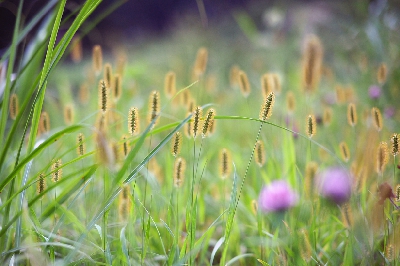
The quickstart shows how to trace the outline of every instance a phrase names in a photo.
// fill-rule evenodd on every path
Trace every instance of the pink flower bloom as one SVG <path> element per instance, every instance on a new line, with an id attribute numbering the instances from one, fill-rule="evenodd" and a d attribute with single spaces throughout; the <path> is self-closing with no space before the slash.
<path id="1" fill-rule="evenodd" d="M 272 212 L 283 211 L 297 204 L 298 200 L 298 195 L 290 187 L 286 181 L 282 180 L 273 181 L 262 189 L 259 198 L 259 207 L 262 211 L 267 212 Z"/>
<path id="2" fill-rule="evenodd" d="M 322 196 L 327 198 L 338 204 L 344 203 L 350 198 L 351 194 L 351 176 L 349 172 L 345 169 L 337 167 L 329 168 L 322 172 L 317 175 L 316 180 L 316 186 L 318 190 Z"/>
<path id="3" fill-rule="evenodd" d="M 370 98 L 374 99 L 378 99 L 381 95 L 381 89 L 380 87 L 376 85 L 373 85 L 369 87 L 368 92 Z"/>

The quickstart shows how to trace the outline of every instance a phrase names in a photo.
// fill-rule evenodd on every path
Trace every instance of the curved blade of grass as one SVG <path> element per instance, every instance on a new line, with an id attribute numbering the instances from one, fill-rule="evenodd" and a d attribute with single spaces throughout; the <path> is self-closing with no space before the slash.
<path id="1" fill-rule="evenodd" d="M 216 254 L 219 249 L 223 244 L 225 241 L 225 237 L 221 237 L 217 242 L 214 247 L 211 254 L 210 261 L 210 265 L 213 265 L 214 258 Z"/>
<path id="2" fill-rule="evenodd" d="M 244 253 L 246 254 L 241 254 L 237 256 L 236 256 L 230 260 L 224 265 L 228 266 L 231 265 L 236 262 L 243 258 L 250 257 L 255 257 L 254 254 L 250 253 Z"/>
<path id="3" fill-rule="evenodd" d="M 127 262 L 129 265 L 130 260 L 129 253 L 128 255 L 127 241 L 125 236 L 126 226 L 125 226 L 121 229 L 120 236 L 121 248 L 126 260 L 126 264 Z"/>

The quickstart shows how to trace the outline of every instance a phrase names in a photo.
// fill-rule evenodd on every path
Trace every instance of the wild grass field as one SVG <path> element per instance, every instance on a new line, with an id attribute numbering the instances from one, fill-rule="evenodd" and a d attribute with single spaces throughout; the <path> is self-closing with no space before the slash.
<path id="1" fill-rule="evenodd" d="M 24 53 L 23 64 L 16 61 L 17 45 L 32 25 L 17 25 L 12 45 L 1 60 L 0 189 L 0 261 L 7 265 L 398 265 L 400 246 L 399 210 L 400 190 L 399 182 L 400 84 L 399 22 L 392 10 L 385 8 L 356 23 L 350 19 L 342 21 L 333 14 L 332 21 L 307 32 L 301 30 L 302 25 L 295 25 L 289 30 L 258 31 L 250 15 L 244 12 L 235 13 L 237 34 L 228 34 L 224 22 L 213 30 L 181 27 L 173 34 L 153 42 L 121 43 L 107 53 L 100 45 L 94 45 L 91 51 L 82 49 L 77 31 L 101 1 L 88 1 L 76 10 L 76 18 L 65 34 L 58 33 L 66 0 L 61 0 L 43 27 L 45 37 L 32 42 L 33 54 Z M 86 26 L 81 34 L 91 29 Z"/>

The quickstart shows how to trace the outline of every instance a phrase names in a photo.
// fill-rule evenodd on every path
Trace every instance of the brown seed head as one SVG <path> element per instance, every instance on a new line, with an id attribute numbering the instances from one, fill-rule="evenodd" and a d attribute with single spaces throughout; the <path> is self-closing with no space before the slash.
<path id="1" fill-rule="evenodd" d="M 220 175 L 222 179 L 226 179 L 231 174 L 232 170 L 231 154 L 230 153 L 227 149 L 223 148 L 220 153 L 220 161 L 219 159 L 220 165 Z"/>
<path id="2" fill-rule="evenodd" d="M 175 160 L 174 171 L 174 185 L 176 188 L 180 188 L 182 185 L 184 181 L 184 175 L 186 167 L 186 162 L 183 158 L 179 157 Z"/>
<path id="3" fill-rule="evenodd" d="M 71 42 L 71 58 L 74 63 L 79 63 L 82 59 L 82 48 L 81 39 L 78 35 L 77 37 L 73 37 L 72 41 Z"/>
<path id="4" fill-rule="evenodd" d="M 274 92 L 270 92 L 266 98 L 265 99 L 264 103 L 261 108 L 259 118 L 260 120 L 265 121 L 272 115 L 272 111 L 274 104 L 275 100 L 275 96 Z"/>
<path id="5" fill-rule="evenodd" d="M 273 74 L 269 73 L 267 73 L 261 76 L 261 87 L 262 93 L 264 98 L 266 98 L 270 92 L 275 92 L 276 90 L 275 86 L 276 86 Z"/>
<path id="6" fill-rule="evenodd" d="M 262 141 L 260 140 L 259 139 L 256 143 L 255 154 L 255 161 L 259 167 L 262 167 L 265 163 L 265 154 L 264 145 Z"/>
<path id="7" fill-rule="evenodd" d="M 400 144 L 399 143 L 399 134 L 395 133 L 394 133 L 391 138 L 392 154 L 394 156 L 398 155 L 399 151 Z"/>
<path id="8" fill-rule="evenodd" d="M 193 137 L 195 138 L 199 135 L 201 130 L 202 130 L 203 126 L 203 117 L 202 110 L 201 106 L 198 106 L 195 110 L 193 114 Z"/>
<path id="9" fill-rule="evenodd" d="M 72 104 L 71 103 L 64 105 L 64 121 L 66 125 L 71 125 L 73 123 L 74 119 L 74 108 Z"/>
<path id="10" fill-rule="evenodd" d="M 10 118 L 13 120 L 15 120 L 17 115 L 19 111 L 19 105 L 18 96 L 14 93 L 13 93 L 10 98 L 9 108 Z"/>
<path id="11" fill-rule="evenodd" d="M 129 138 L 127 135 L 123 135 L 122 137 L 123 143 L 122 148 L 124 156 L 126 157 L 130 151 L 130 145 L 128 141 L 128 137 Z"/>
<path id="12" fill-rule="evenodd" d="M 115 74 L 113 81 L 112 90 L 113 94 L 113 98 L 115 102 L 119 100 L 121 96 L 122 92 L 122 79 L 120 74 Z"/>
<path id="13" fill-rule="evenodd" d="M 383 122 L 380 110 L 376 107 L 373 107 L 371 111 L 371 112 L 373 123 L 375 127 L 378 131 L 381 131 L 383 126 Z"/>
<path id="14" fill-rule="evenodd" d="M 175 72 L 171 71 L 170 71 L 166 74 L 164 84 L 164 89 L 165 93 L 168 98 L 172 98 L 175 95 L 176 91 L 176 76 Z"/>
<path id="15" fill-rule="evenodd" d="M 296 102 L 295 97 L 292 91 L 288 91 L 286 95 L 286 102 L 287 108 L 289 112 L 289 113 L 293 113 L 295 109 L 296 105 Z"/>
<path id="16" fill-rule="evenodd" d="M 99 109 L 104 113 L 106 113 L 108 110 L 108 105 L 109 91 L 107 87 L 106 86 L 106 82 L 105 84 L 104 80 L 100 80 L 99 83 L 98 92 L 99 90 L 99 100 L 98 105 L 99 103 Z"/>
<path id="17" fill-rule="evenodd" d="M 350 154 L 349 149 L 346 143 L 344 141 L 339 144 L 339 145 L 341 157 L 342 157 L 343 161 L 348 162 L 350 158 Z"/>
<path id="18" fill-rule="evenodd" d="M 104 73 L 103 79 L 107 88 L 110 88 L 112 86 L 113 80 L 113 75 L 112 68 L 111 64 L 107 63 L 104 66 Z"/>
<path id="19" fill-rule="evenodd" d="M 85 139 L 83 133 L 79 133 L 77 137 L 77 155 L 80 156 L 84 155 L 86 150 Z"/>
<path id="20" fill-rule="evenodd" d="M 181 146 L 182 136 L 180 132 L 176 132 L 174 135 L 172 142 L 171 148 L 171 152 L 174 157 L 175 157 L 180 154 Z"/>
<path id="21" fill-rule="evenodd" d="M 133 107 L 129 109 L 128 118 L 128 130 L 131 135 L 135 135 L 139 134 L 140 130 L 140 126 L 139 113 L 138 108 L 134 107 Z"/>
<path id="22" fill-rule="evenodd" d="M 47 112 L 43 111 L 41 114 L 39 124 L 39 132 L 42 133 L 48 133 L 50 130 L 50 120 L 49 116 Z"/>
<path id="23" fill-rule="evenodd" d="M 81 84 L 79 91 L 79 100 L 81 104 L 87 104 L 89 100 L 89 88 L 87 84 L 88 83 L 85 83 Z"/>
<path id="24" fill-rule="evenodd" d="M 62 163 L 61 159 L 57 159 L 52 165 L 52 178 L 53 182 L 58 182 L 62 177 Z"/>
<path id="25" fill-rule="evenodd" d="M 203 124 L 202 132 L 202 136 L 203 138 L 210 134 L 211 129 L 214 130 L 214 121 L 215 112 L 213 108 L 210 108 L 207 112 L 206 117 Z"/>
<path id="26" fill-rule="evenodd" d="M 155 91 L 152 92 L 149 99 L 149 109 L 148 122 L 151 123 L 154 119 L 155 121 L 153 127 L 157 124 L 159 116 L 160 110 L 160 99 L 159 92 L 155 90 Z"/>
<path id="27" fill-rule="evenodd" d="M 230 83 L 231 87 L 233 87 L 239 84 L 239 73 L 240 69 L 237 65 L 233 65 L 230 70 Z"/>
<path id="28" fill-rule="evenodd" d="M 195 63 L 193 69 L 194 79 L 198 79 L 199 77 L 205 73 L 207 65 L 208 57 L 208 52 L 206 48 L 203 47 L 198 50 Z"/>
<path id="29" fill-rule="evenodd" d="M 376 155 L 376 169 L 377 173 L 382 175 L 384 171 L 389 159 L 388 150 L 388 146 L 386 142 L 381 142 L 378 147 Z"/>
<path id="30" fill-rule="evenodd" d="M 44 175 L 42 172 L 39 176 L 37 183 L 37 192 L 39 195 L 43 193 L 46 188 L 46 181 L 44 177 Z"/>
<path id="31" fill-rule="evenodd" d="M 302 72 L 303 86 L 305 90 L 311 92 L 315 91 L 318 85 L 320 80 L 321 70 L 323 58 L 323 48 L 321 43 L 318 37 L 312 35 L 307 37 L 304 53 L 303 51 L 302 68 Z"/>
<path id="32" fill-rule="evenodd" d="M 316 121 L 315 116 L 311 114 L 307 118 L 306 129 L 307 127 L 307 134 L 309 137 L 309 138 L 313 137 L 316 133 Z"/>
<path id="33" fill-rule="evenodd" d="M 349 125 L 354 127 L 357 123 L 357 116 L 356 107 L 354 103 L 350 103 L 348 106 L 347 113 L 347 118 Z"/>
<path id="34" fill-rule="evenodd" d="M 330 107 L 326 107 L 324 108 L 323 117 L 323 125 L 325 126 L 329 126 L 331 124 L 332 120 L 332 109 Z"/>
<path id="35" fill-rule="evenodd" d="M 92 56 L 93 62 L 93 69 L 96 74 L 96 75 L 100 74 L 100 73 L 102 69 L 103 63 L 103 59 L 102 50 L 100 45 L 95 45 L 93 48 L 93 52 Z"/>
<path id="36" fill-rule="evenodd" d="M 246 73 L 245 72 L 240 70 L 238 74 L 238 81 L 241 92 L 243 96 L 247 98 L 251 91 L 250 84 Z"/>
<path id="37" fill-rule="evenodd" d="M 387 78 L 387 67 L 385 63 L 381 63 L 378 69 L 377 74 L 377 79 L 378 83 L 382 84 L 385 83 L 385 82 Z"/>

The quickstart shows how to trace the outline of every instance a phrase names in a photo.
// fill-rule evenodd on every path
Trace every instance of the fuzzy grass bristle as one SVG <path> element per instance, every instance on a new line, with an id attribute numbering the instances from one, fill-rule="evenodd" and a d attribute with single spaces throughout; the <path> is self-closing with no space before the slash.
<path id="1" fill-rule="evenodd" d="M 379 84 L 381 84 L 385 83 L 385 82 L 387 78 L 387 65 L 385 63 L 381 63 L 378 68 L 377 73 L 377 80 Z"/>
<path id="2" fill-rule="evenodd" d="M 302 69 L 302 73 L 303 87 L 305 91 L 312 92 L 316 90 L 318 86 L 320 79 L 322 67 L 323 55 L 323 48 L 320 40 L 316 35 L 311 35 L 307 37 L 304 52 L 303 50 Z"/>
<path id="3" fill-rule="evenodd" d="M 270 92 L 265 99 L 265 100 L 261 108 L 259 118 L 260 120 L 265 121 L 269 118 L 271 117 L 274 104 L 275 100 L 275 96 L 274 92 Z"/>
<path id="4" fill-rule="evenodd" d="M 206 117 L 203 124 L 202 133 L 202 137 L 204 138 L 209 135 L 213 132 L 215 128 L 214 126 L 215 120 L 214 118 L 215 114 L 215 110 L 212 108 L 210 108 L 207 112 Z"/>
<path id="5" fill-rule="evenodd" d="M 100 80 L 99 82 L 98 89 L 98 95 L 99 103 L 98 101 L 99 109 L 104 113 L 106 113 L 108 111 L 109 107 L 109 91 L 104 80 Z"/>
<path id="6" fill-rule="evenodd" d="M 388 146 L 386 142 L 381 142 L 378 147 L 376 154 L 376 170 L 378 174 L 382 175 L 384 171 L 389 159 L 388 150 Z"/>
<path id="7" fill-rule="evenodd" d="M 383 127 L 383 123 L 382 116 L 380 111 L 377 107 L 373 107 L 371 110 L 371 112 L 373 123 L 375 127 L 378 131 L 381 131 Z"/>
<path id="8" fill-rule="evenodd" d="M 109 88 L 112 86 L 113 80 L 113 74 L 112 67 L 110 63 L 106 63 L 104 66 L 104 68 L 103 79 L 106 87 Z"/>
<path id="9" fill-rule="evenodd" d="M 244 71 L 240 70 L 238 74 L 238 82 L 240 90 L 243 96 L 246 98 L 248 97 L 251 91 L 250 84 L 247 75 Z"/>
<path id="10" fill-rule="evenodd" d="M 134 135 L 135 135 L 139 134 L 140 130 L 140 124 L 139 113 L 138 108 L 134 107 L 133 107 L 129 109 L 128 118 L 128 128 L 129 134 Z"/>
<path id="11" fill-rule="evenodd" d="M 198 106 L 193 113 L 193 137 L 196 138 L 200 133 L 203 128 L 203 114 L 202 107 L 200 106 Z"/>
<path id="12" fill-rule="evenodd" d="M 220 167 L 220 175 L 222 179 L 224 179 L 228 178 L 232 171 L 232 167 L 231 156 L 230 151 L 225 148 L 223 148 L 220 153 L 219 159 Z"/>
<path id="13" fill-rule="evenodd" d="M 115 74 L 114 77 L 113 82 L 111 88 L 112 86 L 113 99 L 115 102 L 119 100 L 121 96 L 122 92 L 122 78 L 120 74 Z"/>
<path id="14" fill-rule="evenodd" d="M 264 98 L 266 98 L 270 92 L 274 92 L 276 91 L 274 78 L 272 74 L 268 73 L 261 75 L 261 89 L 263 97 Z"/>
<path id="15" fill-rule="evenodd" d="M 58 182 L 62 177 L 62 163 L 61 159 L 57 159 L 59 160 L 55 160 L 55 161 L 52 165 L 52 169 L 51 167 L 52 173 L 52 181 L 54 182 Z"/>
<path id="16" fill-rule="evenodd" d="M 165 75 L 164 86 L 164 90 L 165 94 L 168 98 L 172 98 L 175 95 L 176 91 L 176 76 L 175 72 L 171 71 L 170 71 Z"/>
<path id="17" fill-rule="evenodd" d="M 340 153 L 343 161 L 348 162 L 350 158 L 350 154 L 348 146 L 345 141 L 344 143 L 344 141 L 339 144 Z"/>
<path id="18" fill-rule="evenodd" d="M 354 127 L 357 123 L 357 116 L 356 107 L 354 103 L 350 103 L 348 106 L 347 111 L 347 118 L 349 125 Z"/>
<path id="19" fill-rule="evenodd" d="M 67 125 L 71 125 L 74 121 L 74 107 L 71 103 L 64 105 L 64 123 Z"/>
<path id="20" fill-rule="evenodd" d="M 332 120 L 332 114 L 333 112 L 331 108 L 329 107 L 325 107 L 323 113 L 323 125 L 325 126 L 329 126 L 331 124 Z"/>
<path id="21" fill-rule="evenodd" d="M 385 258 L 386 256 L 387 261 L 392 262 L 394 259 L 394 248 L 392 244 L 388 244 L 386 247 L 385 254 Z"/>
<path id="22" fill-rule="evenodd" d="M 254 215 L 257 215 L 258 209 L 258 204 L 257 200 L 252 200 L 251 203 L 251 210 Z"/>
<path id="23" fill-rule="evenodd" d="M 173 175 L 174 185 L 176 188 L 180 188 L 183 184 L 185 178 L 186 162 L 182 157 L 178 157 L 175 161 L 174 167 L 174 171 Z"/>
<path id="24" fill-rule="evenodd" d="M 76 36 L 72 39 L 71 44 L 71 58 L 74 63 L 78 63 L 81 62 L 82 58 L 82 54 L 83 54 L 82 50 L 82 46 L 81 39 L 79 36 Z"/>
<path id="25" fill-rule="evenodd" d="M 391 138 L 391 152 L 393 156 L 397 156 L 399 153 L 400 144 L 399 143 L 399 134 L 395 133 L 394 133 Z"/>
<path id="26" fill-rule="evenodd" d="M 173 137 L 172 139 L 171 152 L 174 157 L 175 157 L 180 154 L 181 148 L 182 136 L 180 132 L 176 132 Z"/>
<path id="27" fill-rule="evenodd" d="M 44 110 L 41 114 L 39 122 L 39 132 L 42 133 L 48 133 L 50 130 L 50 118 L 47 112 L 45 111 Z"/>
<path id="28" fill-rule="evenodd" d="M 102 49 L 100 45 L 95 45 L 93 48 L 92 54 L 93 66 L 93 70 L 97 76 L 98 75 L 102 72 L 101 71 L 103 66 L 103 58 Z"/>
<path id="29" fill-rule="evenodd" d="M 197 54 L 193 69 L 193 79 L 197 79 L 205 73 L 207 65 L 208 59 L 208 52 L 207 48 L 203 47 L 202 47 L 198 50 Z"/>
<path id="30" fill-rule="evenodd" d="M 83 83 L 80 85 L 79 94 L 79 102 L 82 104 L 87 104 L 89 100 L 90 93 L 89 92 L 89 87 L 87 83 Z"/>
<path id="31" fill-rule="evenodd" d="M 122 146 L 123 155 L 126 157 L 130 151 L 131 147 L 130 149 L 130 143 L 129 145 L 128 138 L 130 138 L 126 135 L 123 135 L 122 138 L 123 143 Z"/>
<path id="32" fill-rule="evenodd" d="M 79 133 L 77 137 L 77 155 L 80 156 L 84 155 L 86 151 L 85 137 L 84 137 L 83 133 Z"/>
<path id="33" fill-rule="evenodd" d="M 18 96 L 14 93 L 12 93 L 10 98 L 9 109 L 10 118 L 13 120 L 15 120 L 19 111 L 19 103 Z"/>
<path id="34" fill-rule="evenodd" d="M 305 229 L 301 229 L 300 231 L 301 245 L 300 244 L 301 250 L 301 255 L 304 261 L 308 262 L 307 263 L 311 260 L 312 252 L 311 244 L 310 243 L 308 233 Z"/>
<path id="35" fill-rule="evenodd" d="M 318 170 L 318 165 L 316 162 L 312 161 L 308 162 L 307 162 L 305 170 L 304 186 L 306 195 L 310 199 L 313 194 L 313 188 L 314 179 Z"/>
<path id="36" fill-rule="evenodd" d="M 160 110 L 160 96 L 158 91 L 154 90 L 150 95 L 149 100 L 148 123 L 150 123 L 154 120 L 155 120 L 153 126 L 153 127 L 157 124 L 159 116 Z"/>
<path id="37" fill-rule="evenodd" d="M 259 167 L 262 167 L 265 163 L 265 156 L 264 143 L 260 140 L 259 139 L 256 143 L 255 154 L 255 161 Z"/>
<path id="38" fill-rule="evenodd" d="M 292 91 L 288 91 L 286 95 L 286 106 L 289 113 L 293 113 L 295 109 L 296 105 L 296 100 L 294 95 Z"/>
<path id="39" fill-rule="evenodd" d="M 44 177 L 44 175 L 45 174 L 41 173 L 40 174 L 37 181 L 37 194 L 41 195 L 46 189 L 46 181 Z"/>
<path id="40" fill-rule="evenodd" d="M 311 115 L 308 115 L 306 123 L 306 132 L 309 138 L 312 138 L 316 133 L 316 120 L 314 115 L 310 114 Z"/>
<path id="41" fill-rule="evenodd" d="M 124 185 L 119 195 L 119 201 L 118 208 L 119 220 L 122 222 L 127 222 L 128 220 L 131 209 L 131 205 L 130 192 L 130 186 L 128 185 Z"/>

